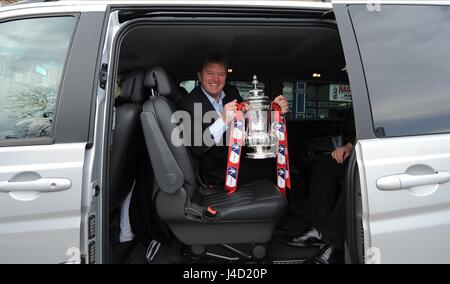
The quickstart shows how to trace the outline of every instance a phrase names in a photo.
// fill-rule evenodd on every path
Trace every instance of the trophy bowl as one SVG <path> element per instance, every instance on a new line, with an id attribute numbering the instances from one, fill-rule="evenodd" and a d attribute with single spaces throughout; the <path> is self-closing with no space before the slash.
<path id="1" fill-rule="evenodd" d="M 277 144 L 278 140 L 272 130 L 271 105 L 269 97 L 265 96 L 261 90 L 257 89 L 258 80 L 255 74 L 252 83 L 255 88 L 249 91 L 250 95 L 244 101 L 247 107 L 246 116 L 245 146 L 248 148 L 247 158 L 258 159 L 275 158 L 275 147 Z"/>

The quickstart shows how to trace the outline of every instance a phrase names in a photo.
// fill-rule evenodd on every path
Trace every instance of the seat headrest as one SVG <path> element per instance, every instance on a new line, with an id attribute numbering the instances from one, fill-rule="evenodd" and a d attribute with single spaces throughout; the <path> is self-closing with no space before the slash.
<path id="1" fill-rule="evenodd" d="M 125 100 L 130 101 L 134 103 L 144 103 L 148 98 L 148 94 L 145 93 L 144 84 L 144 71 L 136 71 L 131 73 L 130 73 L 128 77 L 123 81 L 121 91 L 120 97 Z"/>
<path id="2" fill-rule="evenodd" d="M 180 91 L 178 87 L 174 83 L 163 68 L 159 67 L 155 67 L 147 71 L 144 82 L 144 87 L 153 89 L 157 91 L 159 96 L 167 97 L 172 100 L 177 100 L 179 97 Z"/>

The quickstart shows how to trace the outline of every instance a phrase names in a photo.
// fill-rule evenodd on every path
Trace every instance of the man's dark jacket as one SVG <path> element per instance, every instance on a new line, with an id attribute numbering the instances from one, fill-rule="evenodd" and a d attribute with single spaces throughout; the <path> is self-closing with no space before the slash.
<path id="1" fill-rule="evenodd" d="M 215 109 L 203 91 L 200 86 L 198 86 L 192 90 L 190 94 L 179 101 L 178 108 L 187 111 L 191 117 L 191 145 L 194 145 L 194 136 L 201 140 L 201 146 L 190 146 L 192 152 L 197 159 L 199 164 L 199 171 L 200 175 L 208 185 L 219 185 L 224 183 L 226 170 L 228 147 L 226 147 L 226 138 L 227 132 L 225 132 L 219 145 L 207 146 L 203 140 L 203 133 L 208 130 L 208 134 L 213 139 L 209 131 L 208 127 L 213 124 L 216 119 L 221 119 L 219 115 L 215 115 L 213 120 L 210 122 L 203 123 L 203 115 L 209 111 L 215 112 Z M 239 102 L 242 102 L 242 98 L 236 88 L 230 85 L 226 85 L 224 88 L 225 96 L 222 101 L 224 106 L 235 99 Z M 198 113 L 194 118 L 194 104 L 199 102 L 202 106 L 201 117 Z M 196 119 L 202 121 L 202 127 L 198 129 L 194 129 L 194 120 Z"/>

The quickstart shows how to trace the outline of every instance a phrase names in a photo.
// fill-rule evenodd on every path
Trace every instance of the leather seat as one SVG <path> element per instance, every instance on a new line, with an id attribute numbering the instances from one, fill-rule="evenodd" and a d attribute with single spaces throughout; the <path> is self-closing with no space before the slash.
<path id="1" fill-rule="evenodd" d="M 194 198 L 194 202 L 204 207 L 211 205 L 218 210 L 219 214 L 216 218 L 217 221 L 223 220 L 230 221 L 238 221 L 244 219 L 248 219 L 261 220 L 273 218 L 275 216 L 282 216 L 284 213 L 283 206 L 279 206 L 281 200 L 278 194 L 274 194 L 274 186 L 272 183 L 265 181 L 261 181 L 257 183 L 239 185 L 239 190 L 232 194 L 228 194 L 223 187 L 217 187 L 210 189 L 206 189 Z"/>
<path id="2" fill-rule="evenodd" d="M 144 71 L 137 71 L 129 74 L 123 82 L 120 94 L 115 103 L 115 128 L 113 132 L 113 137 L 110 155 L 111 160 L 110 164 L 109 201 L 110 212 L 114 210 L 120 206 L 121 202 L 132 188 L 136 176 L 136 159 L 138 154 L 137 147 L 138 143 L 142 143 L 143 138 L 140 120 L 140 114 L 142 111 L 142 106 L 148 97 L 144 91 Z"/>
<path id="3" fill-rule="evenodd" d="M 184 87 L 180 86 L 179 88 L 181 95 L 181 97 L 180 98 L 184 96 L 190 95 L 189 94 L 189 92 Z M 177 101 L 174 102 L 177 103 Z"/>
<path id="4" fill-rule="evenodd" d="M 188 147 L 174 145 L 171 141 L 172 131 L 179 125 L 171 120 L 173 114 L 176 110 L 174 102 L 177 98 L 179 89 L 171 80 L 162 68 L 157 67 L 147 71 L 143 86 L 155 90 L 156 95 L 150 97 L 144 106 L 141 118 L 144 135 L 155 176 L 153 199 L 156 210 L 160 218 L 167 223 L 174 235 L 182 242 L 189 245 L 228 244 L 239 243 L 264 243 L 270 240 L 276 225 L 285 212 L 287 205 L 286 199 L 270 181 L 263 181 L 251 184 L 240 185 L 235 193 L 231 195 L 227 194 L 223 187 L 207 188 L 201 185 L 197 177 L 197 165 Z M 211 215 L 206 212 L 209 206 L 217 211 L 216 215 Z"/>

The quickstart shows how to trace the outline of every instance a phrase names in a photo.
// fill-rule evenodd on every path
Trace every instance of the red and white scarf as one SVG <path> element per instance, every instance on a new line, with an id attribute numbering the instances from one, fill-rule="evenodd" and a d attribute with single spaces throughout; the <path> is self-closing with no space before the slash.
<path id="1" fill-rule="evenodd" d="M 245 122 L 243 110 L 245 103 L 240 103 L 237 107 L 237 112 L 235 117 L 231 126 L 226 173 L 225 190 L 230 194 L 234 193 L 237 188 L 241 154 L 242 154 L 242 147 L 244 146 Z M 284 116 L 281 115 L 281 107 L 276 103 L 272 103 L 274 127 L 275 134 L 278 139 L 277 156 L 276 154 L 277 164 L 276 172 L 277 178 L 277 187 L 284 196 L 286 193 L 286 188 L 291 188 L 289 169 L 289 163 L 286 122 Z"/>

